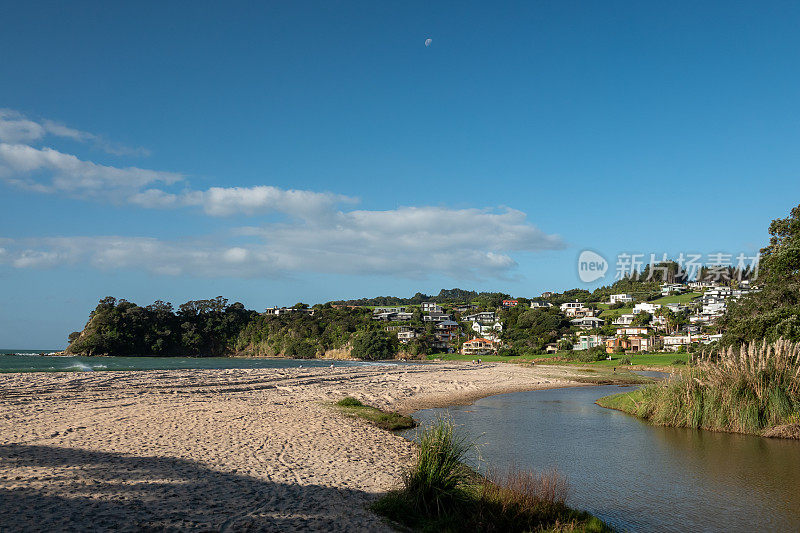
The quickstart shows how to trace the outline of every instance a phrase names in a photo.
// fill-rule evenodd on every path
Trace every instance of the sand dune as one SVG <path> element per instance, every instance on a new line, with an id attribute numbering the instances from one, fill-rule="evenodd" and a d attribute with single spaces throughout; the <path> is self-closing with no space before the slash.
<path id="1" fill-rule="evenodd" d="M 351 394 L 366 403 L 407 413 L 425 407 L 471 402 L 478 397 L 504 392 L 570 385 L 570 370 L 556 367 L 527 368 L 497 364 L 479 365 L 451 364 L 338 368 L 231 370 L 183 370 L 131 372 L 0 374 L 0 524 L 3 531 L 213 530 L 218 531 L 262 530 L 389 531 L 388 526 L 365 508 L 377 495 L 396 485 L 414 449 L 405 439 L 337 413 L 326 404 Z"/>

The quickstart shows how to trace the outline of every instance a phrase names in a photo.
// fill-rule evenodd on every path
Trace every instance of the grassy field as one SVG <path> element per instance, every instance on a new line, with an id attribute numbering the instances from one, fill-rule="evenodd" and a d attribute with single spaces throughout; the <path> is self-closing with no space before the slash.
<path id="1" fill-rule="evenodd" d="M 691 302 L 695 298 L 701 295 L 703 293 L 695 292 L 691 292 L 683 294 L 677 295 L 672 295 L 656 299 L 652 301 L 652 303 L 665 305 L 666 304 L 678 303 L 679 304 L 686 304 Z"/>
<path id="2" fill-rule="evenodd" d="M 611 354 L 612 360 L 603 360 L 589 363 L 563 360 L 571 352 L 560 352 L 555 354 L 531 356 L 504 356 L 488 355 L 479 357 L 484 362 L 532 363 L 547 364 L 571 364 L 583 366 L 600 366 L 607 367 L 620 366 L 625 358 L 629 358 L 633 366 L 671 366 L 682 365 L 688 362 L 688 354 L 683 354 L 670 352 L 666 353 L 622 354 Z M 478 357 L 470 355 L 452 354 L 433 354 L 427 356 L 429 360 L 458 361 L 465 361 L 470 362 Z"/>
<path id="3" fill-rule="evenodd" d="M 605 308 L 598 307 L 602 309 L 599 317 L 605 320 L 612 320 L 618 317 L 623 314 L 628 314 L 632 313 L 633 306 L 626 306 L 621 308 L 615 309 L 608 309 L 607 303 Z"/>

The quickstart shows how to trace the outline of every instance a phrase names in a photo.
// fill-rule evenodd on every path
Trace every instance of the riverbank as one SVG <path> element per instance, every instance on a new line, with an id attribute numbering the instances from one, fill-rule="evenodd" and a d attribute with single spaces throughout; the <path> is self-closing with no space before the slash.
<path id="1" fill-rule="evenodd" d="M 681 419 L 670 423 L 655 412 L 659 407 L 653 404 L 659 400 L 650 400 L 648 391 L 638 390 L 607 396 L 599 399 L 595 402 L 602 407 L 617 410 L 642 419 L 657 425 L 679 427 L 693 427 L 706 430 L 748 434 L 771 438 L 800 439 L 800 421 L 794 423 L 794 420 L 800 420 L 797 416 L 787 419 L 787 423 L 774 424 L 766 427 L 752 426 L 752 430 L 744 426 L 733 426 L 725 424 L 707 424 L 692 421 L 693 412 L 681 409 L 676 413 Z M 675 407 L 664 405 L 664 409 Z M 661 385 L 650 385 L 655 388 Z"/>
<path id="2" fill-rule="evenodd" d="M 701 362 L 698 366 L 689 368 L 662 383 L 598 400 L 599 405 L 619 410 L 637 416 L 657 425 L 692 428 L 772 437 L 796 439 L 800 436 L 800 344 L 778 341 L 772 344 L 757 343 L 724 350 L 714 359 Z"/>
<path id="3" fill-rule="evenodd" d="M 413 453 L 413 445 L 403 438 L 337 412 L 329 404 L 350 395 L 370 405 L 407 414 L 422 408 L 469 403 L 478 398 L 507 392 L 575 386 L 587 373 L 566 367 L 444 363 L 433 365 L 376 366 L 372 367 L 140 371 L 0 374 L 0 462 L 0 508 L 15 510 L 2 518 L 8 530 L 75 529 L 150 529 L 281 530 L 292 529 L 388 531 L 388 526 L 366 508 L 379 495 L 396 486 Z"/>

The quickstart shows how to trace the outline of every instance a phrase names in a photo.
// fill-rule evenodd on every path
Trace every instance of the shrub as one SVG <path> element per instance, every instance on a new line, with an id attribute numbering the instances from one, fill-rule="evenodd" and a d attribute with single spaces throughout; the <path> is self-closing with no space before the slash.
<path id="1" fill-rule="evenodd" d="M 348 396 L 337 402 L 337 405 L 341 407 L 359 407 L 364 405 L 362 402 L 355 398 Z"/>

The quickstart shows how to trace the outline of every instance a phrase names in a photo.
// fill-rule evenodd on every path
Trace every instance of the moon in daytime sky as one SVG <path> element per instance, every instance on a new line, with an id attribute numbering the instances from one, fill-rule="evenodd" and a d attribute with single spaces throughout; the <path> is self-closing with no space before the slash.
<path id="1" fill-rule="evenodd" d="M 432 39 L 427 37 L 424 43 L 426 47 L 429 47 L 431 45 L 432 41 Z"/>

